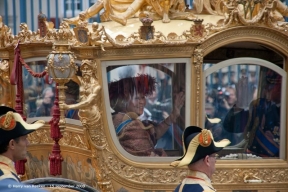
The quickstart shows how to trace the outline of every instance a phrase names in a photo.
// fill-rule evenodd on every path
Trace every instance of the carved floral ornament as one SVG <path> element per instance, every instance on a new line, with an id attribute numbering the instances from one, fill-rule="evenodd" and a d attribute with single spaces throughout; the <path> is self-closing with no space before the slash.
<path id="1" fill-rule="evenodd" d="M 135 32 L 127 37 L 120 35 L 116 36 L 115 39 L 108 34 L 103 26 L 101 28 L 90 31 L 84 21 L 76 25 L 84 31 L 87 36 L 81 36 L 83 42 L 82 43 L 78 41 L 72 29 L 71 31 L 68 22 L 63 21 L 58 29 L 48 29 L 46 36 L 42 37 L 41 38 L 39 30 L 35 32 L 30 31 L 26 23 L 21 23 L 20 27 L 20 31 L 17 35 L 13 36 L 9 27 L 5 25 L 0 20 L 0 47 L 7 47 L 15 44 L 19 41 L 22 43 L 28 43 L 64 41 L 68 41 L 71 46 L 101 46 L 102 50 L 104 50 L 103 46 L 125 47 L 134 45 L 145 44 L 149 45 L 154 44 L 182 45 L 188 43 L 200 43 L 215 33 L 226 30 L 229 28 L 237 26 L 251 26 L 264 27 L 268 29 L 274 29 L 287 35 L 288 28 L 288 24 L 284 22 L 280 24 L 279 17 L 273 16 L 274 12 L 279 11 L 281 8 L 278 1 L 274 0 L 270 2 L 262 2 L 259 10 L 256 15 L 254 10 L 248 9 L 245 3 L 246 7 L 243 5 L 244 1 L 229 1 L 229 3 L 223 2 L 225 11 L 222 19 L 221 19 L 215 24 L 210 23 L 202 24 L 203 20 L 198 18 L 194 19 L 190 27 L 180 35 L 179 35 L 174 32 L 169 33 L 166 37 L 155 25 L 154 37 L 153 39 L 145 40 L 141 39 L 139 32 Z M 250 3 L 257 5 L 260 3 L 251 0 Z M 280 11 L 280 14 L 285 15 L 288 13 Z M 247 14 L 251 14 L 248 18 Z M 243 9 L 240 5 L 244 6 Z"/>

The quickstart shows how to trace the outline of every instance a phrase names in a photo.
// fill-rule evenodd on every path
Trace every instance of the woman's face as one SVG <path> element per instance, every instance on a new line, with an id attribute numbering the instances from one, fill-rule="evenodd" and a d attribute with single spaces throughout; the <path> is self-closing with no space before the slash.
<path id="1" fill-rule="evenodd" d="M 142 115 L 143 114 L 144 108 L 146 104 L 146 99 L 143 93 L 140 93 L 134 92 L 134 95 L 130 97 L 129 102 L 128 100 L 127 106 L 126 108 L 127 112 L 134 112 L 139 115 Z"/>

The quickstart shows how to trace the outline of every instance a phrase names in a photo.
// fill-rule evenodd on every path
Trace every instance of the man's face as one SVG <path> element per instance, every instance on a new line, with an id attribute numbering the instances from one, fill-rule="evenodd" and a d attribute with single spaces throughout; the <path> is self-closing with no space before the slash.
<path id="1" fill-rule="evenodd" d="M 232 105 L 236 103 L 237 99 L 236 94 L 234 89 L 228 89 L 227 92 L 229 92 L 229 97 L 227 101 L 230 105 Z"/>
<path id="2" fill-rule="evenodd" d="M 48 90 L 45 94 L 45 95 L 43 99 L 43 103 L 47 104 L 51 104 L 53 100 L 54 94 L 51 90 Z"/>
<path id="3" fill-rule="evenodd" d="M 209 156 L 209 160 L 210 168 L 210 172 L 211 176 L 212 176 L 216 169 L 215 170 L 216 158 L 217 158 L 215 153 L 210 155 Z"/>
<path id="4" fill-rule="evenodd" d="M 14 139 L 13 159 L 15 161 L 26 159 L 27 151 L 27 147 L 29 144 L 29 142 L 27 138 L 27 135 L 19 137 L 19 139 L 17 143 Z"/>

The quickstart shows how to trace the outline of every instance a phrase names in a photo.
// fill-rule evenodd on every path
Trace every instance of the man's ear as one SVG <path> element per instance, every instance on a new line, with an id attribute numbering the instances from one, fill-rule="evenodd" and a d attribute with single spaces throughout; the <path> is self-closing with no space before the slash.
<path id="1" fill-rule="evenodd" d="M 207 155 L 206 155 L 203 160 L 204 160 L 204 163 L 209 166 L 210 162 L 209 156 Z"/>
<path id="2" fill-rule="evenodd" d="M 11 139 L 8 144 L 8 148 L 13 149 L 15 148 L 15 143 L 17 142 L 13 139 Z"/>

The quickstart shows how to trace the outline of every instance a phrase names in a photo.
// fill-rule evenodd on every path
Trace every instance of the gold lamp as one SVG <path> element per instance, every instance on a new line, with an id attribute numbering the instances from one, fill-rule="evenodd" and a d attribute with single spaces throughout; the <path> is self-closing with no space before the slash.
<path id="1" fill-rule="evenodd" d="M 49 74 L 56 83 L 57 84 L 57 88 L 59 92 L 59 104 L 64 103 L 65 101 L 65 89 L 68 89 L 65 85 L 75 74 L 77 67 L 75 64 L 75 60 L 76 58 L 73 52 L 70 51 L 70 46 L 68 41 L 73 35 L 68 26 L 65 22 L 62 22 L 60 26 L 58 31 L 54 32 L 53 35 L 55 39 L 55 43 L 53 45 L 53 50 L 47 57 L 48 62 L 47 65 Z M 63 132 L 65 128 L 65 123 L 66 123 L 64 114 L 65 110 L 60 108 L 60 114 L 59 127 L 61 132 Z"/>

